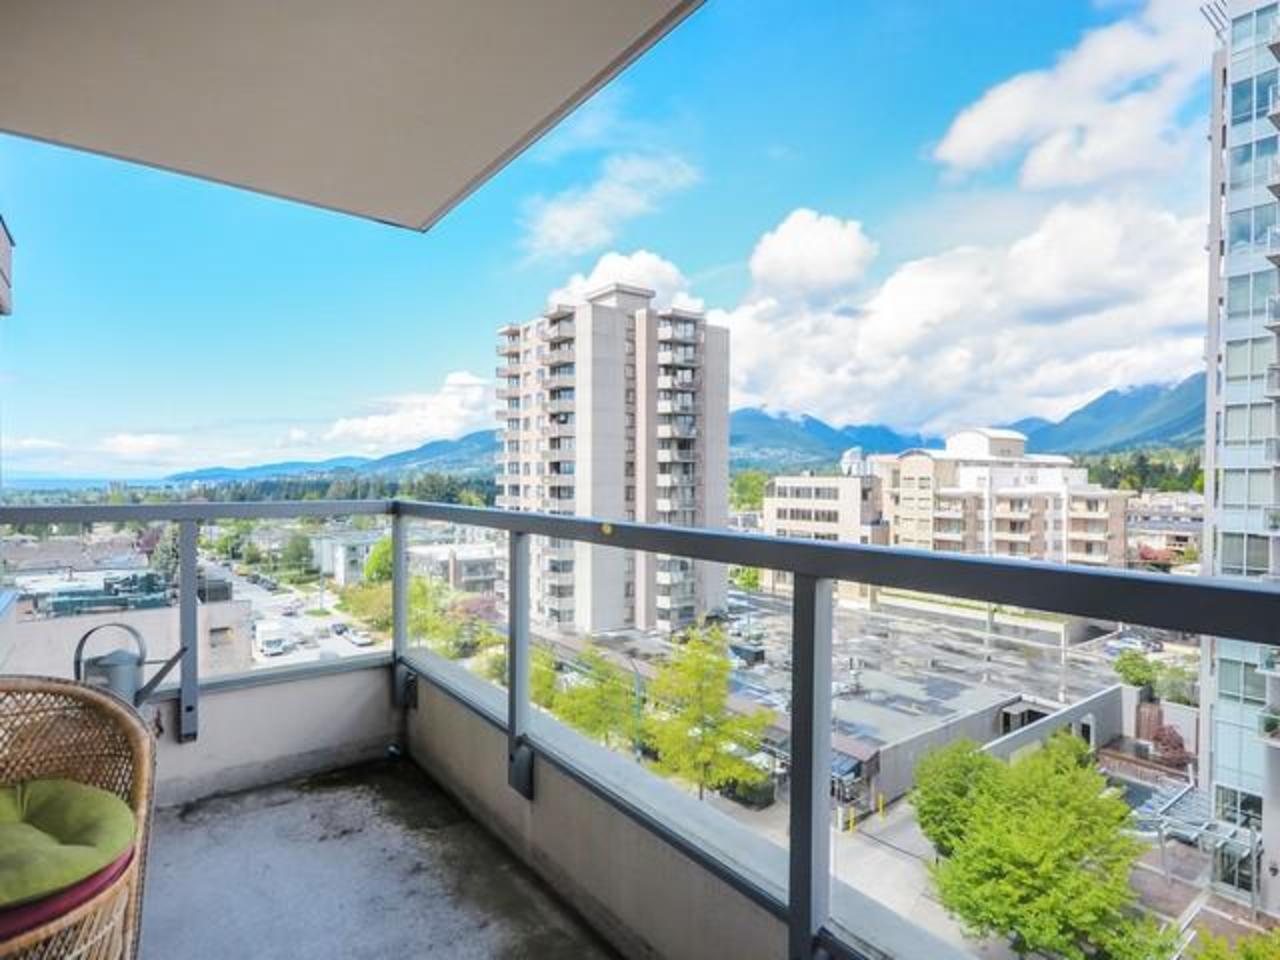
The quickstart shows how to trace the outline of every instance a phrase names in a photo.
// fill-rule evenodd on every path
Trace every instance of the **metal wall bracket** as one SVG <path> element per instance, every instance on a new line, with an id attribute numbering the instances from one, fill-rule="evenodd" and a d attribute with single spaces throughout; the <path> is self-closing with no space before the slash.
<path id="1" fill-rule="evenodd" d="M 416 709 L 418 705 L 418 687 L 416 675 L 402 662 L 397 661 L 393 666 L 393 702 L 396 707 L 403 708 Z"/>
<path id="2" fill-rule="evenodd" d="M 509 751 L 508 760 L 508 782 L 510 787 L 522 795 L 526 799 L 531 801 L 534 797 L 534 759 L 535 755 L 533 749 L 528 743 L 521 740 L 515 744 Z"/>

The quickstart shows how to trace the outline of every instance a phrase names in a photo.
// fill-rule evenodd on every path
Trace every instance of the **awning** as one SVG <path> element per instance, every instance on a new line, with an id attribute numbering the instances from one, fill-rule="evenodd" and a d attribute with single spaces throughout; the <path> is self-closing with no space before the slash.
<path id="1" fill-rule="evenodd" d="M 424 230 L 686 16 L 700 0 L 302 0 L 8 0 L 0 8 L 0 129 L 408 227 Z"/>

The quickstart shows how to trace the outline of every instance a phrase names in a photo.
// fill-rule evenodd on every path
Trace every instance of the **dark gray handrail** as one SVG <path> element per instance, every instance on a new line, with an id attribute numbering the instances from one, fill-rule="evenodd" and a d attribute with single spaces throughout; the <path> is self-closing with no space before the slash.
<path id="1" fill-rule="evenodd" d="M 878 546 L 780 538 L 754 534 L 655 525 L 394 499 L 388 500 L 0 507 L 0 524 L 255 519 L 390 514 L 688 557 L 715 562 L 768 568 L 816 577 L 912 590 L 1062 614 L 1111 620 L 1280 646 L 1280 586 L 1235 578 L 1184 577 Z"/>

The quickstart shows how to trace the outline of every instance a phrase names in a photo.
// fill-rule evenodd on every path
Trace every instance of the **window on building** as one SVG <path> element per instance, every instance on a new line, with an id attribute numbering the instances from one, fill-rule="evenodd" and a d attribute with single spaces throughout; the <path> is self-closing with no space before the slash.
<path id="1" fill-rule="evenodd" d="M 1247 209 L 1231 213 L 1228 217 L 1227 231 L 1228 245 L 1232 252 L 1241 252 L 1247 250 L 1252 238 L 1252 211 Z"/>
<path id="2" fill-rule="evenodd" d="M 1233 148 L 1229 151 L 1228 168 L 1228 184 L 1230 189 L 1246 189 L 1252 187 L 1253 181 L 1253 144 L 1249 143 Z"/>
<path id="3" fill-rule="evenodd" d="M 1272 173 L 1273 162 L 1277 154 L 1277 137 L 1272 136 L 1256 141 L 1253 145 L 1253 158 L 1252 169 L 1254 185 L 1264 185 L 1273 178 Z"/>
<path id="4" fill-rule="evenodd" d="M 1231 123 L 1236 125 L 1248 122 L 1253 118 L 1254 104 L 1254 86 L 1253 77 L 1234 82 L 1231 86 Z M 1253 25 L 1249 24 L 1250 33 Z"/>
<path id="5" fill-rule="evenodd" d="M 1252 45 L 1254 33 L 1254 14 L 1247 14 L 1242 16 L 1234 18 L 1232 22 L 1232 50 L 1243 50 Z"/>
<path id="6" fill-rule="evenodd" d="M 1246 827 L 1252 826 L 1255 830 L 1260 830 L 1262 825 L 1262 798 L 1256 795 L 1219 784 L 1216 789 L 1216 815 L 1218 819 Z"/>
<path id="7" fill-rule="evenodd" d="M 1256 78 L 1255 95 L 1255 117 L 1264 118 L 1270 110 L 1277 81 L 1277 71 L 1273 69 L 1259 74 Z"/>

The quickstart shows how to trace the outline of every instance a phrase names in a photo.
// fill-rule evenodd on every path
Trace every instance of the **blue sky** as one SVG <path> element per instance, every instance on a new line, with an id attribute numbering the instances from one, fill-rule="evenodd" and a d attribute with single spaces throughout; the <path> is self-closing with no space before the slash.
<path id="1" fill-rule="evenodd" d="M 874 4 L 711 1 L 557 130 L 422 235 L 0 134 L 0 209 L 15 234 L 15 312 L 0 329 L 5 461 L 8 471 L 140 477 L 191 466 L 352 453 L 379 454 L 490 425 L 494 328 L 537 314 L 553 290 L 564 297 L 607 278 L 653 284 L 662 298 L 698 302 L 733 332 L 733 401 L 822 416 L 837 423 L 876 421 L 929 429 L 1064 411 L 1108 387 L 1181 377 L 1197 366 L 1203 318 L 1204 79 L 1211 35 L 1183 0 L 1144 3 L 936 0 Z"/>

